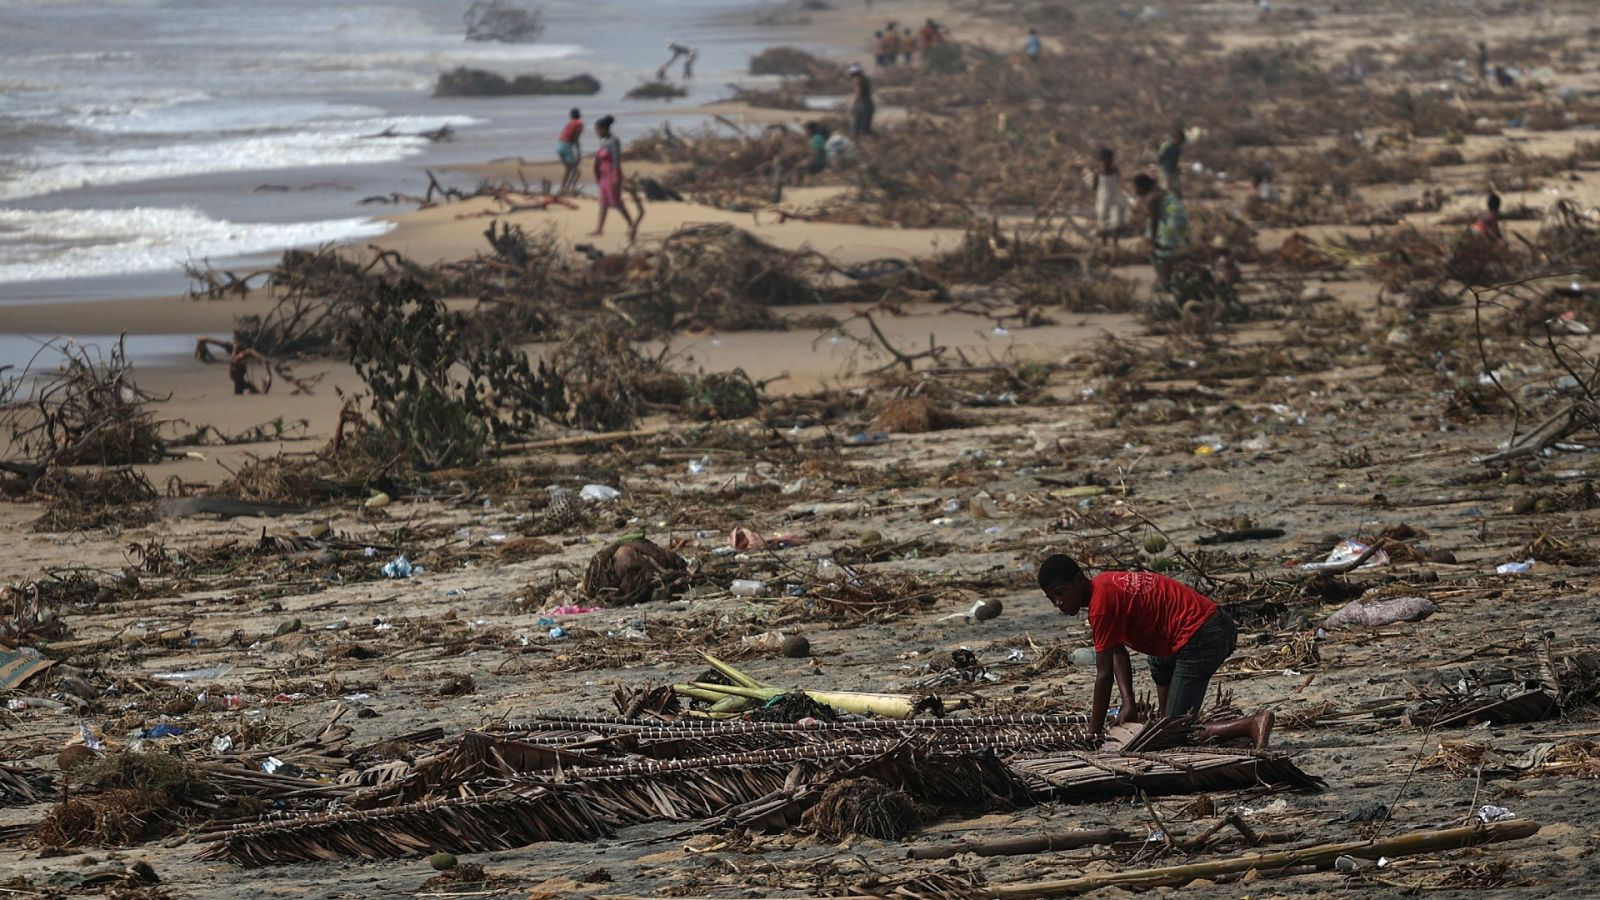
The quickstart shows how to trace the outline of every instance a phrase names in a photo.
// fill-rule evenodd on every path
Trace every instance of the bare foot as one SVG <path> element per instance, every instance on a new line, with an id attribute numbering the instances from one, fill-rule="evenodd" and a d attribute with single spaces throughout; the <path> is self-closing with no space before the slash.
<path id="1" fill-rule="evenodd" d="M 1275 714 L 1270 710 L 1263 709 L 1249 720 L 1251 724 L 1251 735 L 1254 740 L 1254 746 L 1257 751 L 1265 751 L 1268 747 L 1271 733 L 1275 723 Z"/>

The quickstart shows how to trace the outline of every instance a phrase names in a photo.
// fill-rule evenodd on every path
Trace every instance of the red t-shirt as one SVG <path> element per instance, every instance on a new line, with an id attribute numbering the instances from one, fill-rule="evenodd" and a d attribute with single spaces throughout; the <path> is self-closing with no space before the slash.
<path id="1" fill-rule="evenodd" d="M 560 134 L 559 141 L 563 143 L 574 143 L 582 133 L 583 129 L 583 124 L 581 120 L 569 120 L 563 129 Z"/>
<path id="2" fill-rule="evenodd" d="M 1121 646 L 1156 657 L 1174 656 L 1218 608 L 1215 602 L 1178 581 L 1156 573 L 1129 571 L 1106 571 L 1093 578 L 1088 614 L 1091 635 L 1097 653 Z"/>

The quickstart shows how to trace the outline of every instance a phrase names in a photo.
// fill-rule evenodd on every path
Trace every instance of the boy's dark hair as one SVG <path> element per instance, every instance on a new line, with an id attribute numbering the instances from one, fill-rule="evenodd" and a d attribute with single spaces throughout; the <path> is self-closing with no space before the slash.
<path id="1" fill-rule="evenodd" d="M 1171 137 L 1178 142 L 1184 142 L 1186 139 L 1186 134 L 1184 130 L 1180 125 L 1172 130 Z"/>
<path id="2" fill-rule="evenodd" d="M 1490 211 L 1499 212 L 1502 201 L 1501 197 L 1496 193 L 1490 192 L 1487 197 L 1487 206 Z"/>
<path id="3" fill-rule="evenodd" d="M 579 108 L 571 108 L 569 112 L 569 118 L 575 120 L 581 118 L 581 113 Z"/>
<path id="4" fill-rule="evenodd" d="M 1114 161 L 1115 154 L 1113 148 L 1107 147 L 1103 147 L 1098 152 L 1099 159 L 1104 162 L 1109 162 Z"/>
<path id="5" fill-rule="evenodd" d="M 1054 554 L 1046 559 L 1040 566 L 1038 573 L 1038 582 L 1041 589 L 1048 589 L 1053 586 L 1065 584 L 1075 581 L 1082 573 L 1080 566 L 1074 559 L 1063 554 Z"/>
<path id="6" fill-rule="evenodd" d="M 609 128 L 614 124 L 615 120 L 614 116 L 607 114 L 595 122 L 595 126 Z"/>
<path id="7" fill-rule="evenodd" d="M 1147 193 L 1155 187 L 1156 183 L 1154 179 L 1147 174 L 1141 173 L 1134 176 L 1132 183 L 1136 193 L 1140 195 Z"/>

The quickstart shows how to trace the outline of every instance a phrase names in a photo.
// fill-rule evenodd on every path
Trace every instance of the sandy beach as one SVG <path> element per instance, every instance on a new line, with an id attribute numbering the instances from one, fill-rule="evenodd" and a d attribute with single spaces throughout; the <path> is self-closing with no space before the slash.
<path id="1" fill-rule="evenodd" d="M 733 103 L 703 75 L 683 103 L 624 107 L 625 171 L 685 196 L 647 203 L 634 241 L 614 211 L 597 239 L 595 190 L 558 202 L 539 187 L 563 174 L 542 152 L 470 158 L 493 134 L 423 158 L 451 195 L 421 204 L 418 171 L 382 186 L 381 235 L 232 271 L 277 270 L 211 297 L 82 295 L 0 305 L 0 367 L 27 361 L 49 335 L 126 335 L 130 365 L 13 383 L 0 462 L 0 525 L 13 539 L 0 564 L 0 845 L 9 856 L 0 888 L 28 895 L 145 897 L 956 898 L 1101 896 L 1540 895 L 1581 891 L 1593 864 L 1600 674 L 1596 292 L 1600 279 L 1600 70 L 1583 4 L 1099 2 L 699 3 L 709 71 L 727 72 L 772 46 L 798 47 L 791 75 L 747 81 L 770 105 Z M 1098 617 L 1066 617 L 1038 590 L 1039 565 L 1057 553 L 1100 571 L 1170 576 L 1214 601 L 1236 630 L 1192 719 L 1153 708 L 1155 664 L 1133 652 L 1129 725 L 1093 724 Z M 860 61 L 876 85 L 878 135 L 845 143 L 812 178 L 804 122 L 844 129 L 842 66 Z M 1121 198 L 1135 211 L 1115 246 L 1097 236 L 1095 155 L 1114 147 L 1122 191 L 1157 173 L 1176 190 Z M 268 392 L 235 394 L 225 351 L 204 363 L 190 352 L 201 336 L 227 340 L 240 321 L 294 350 L 239 357 L 242 375 Z M 868 40 L 888 19 L 915 29 L 931 16 L 947 33 L 909 65 L 874 65 Z M 1193 730 L 1270 710 L 1271 732 L 1212 741 Z M 386 34 L 409 48 L 430 40 L 412 9 Z M 625 42 L 655 63 L 663 37 L 636 23 Z M 1184 133 L 1181 169 L 1158 173 L 1158 148 Z M 547 65 L 631 73 L 580 52 Z"/>

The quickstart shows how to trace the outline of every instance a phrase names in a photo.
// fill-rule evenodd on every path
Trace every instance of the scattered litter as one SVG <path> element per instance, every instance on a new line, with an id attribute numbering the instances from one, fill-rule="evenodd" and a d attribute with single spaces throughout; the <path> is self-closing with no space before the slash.
<path id="1" fill-rule="evenodd" d="M 158 673 L 150 677 L 157 680 L 166 681 L 194 681 L 218 678 L 232 671 L 235 666 L 231 663 L 224 663 L 219 665 L 205 668 L 167 673 Z"/>
<path id="2" fill-rule="evenodd" d="M 743 597 L 754 597 L 762 595 L 766 589 L 766 585 L 763 581 L 751 579 L 734 579 L 730 585 L 729 589 L 732 594 Z"/>
<path id="3" fill-rule="evenodd" d="M 1368 545 L 1351 539 L 1345 539 L 1338 544 L 1324 561 L 1301 564 L 1298 568 L 1302 571 L 1312 572 L 1343 567 L 1353 562 L 1369 549 Z M 1387 551 L 1380 549 L 1374 553 L 1364 562 L 1355 568 L 1361 569 L 1379 567 L 1389 565 L 1390 559 Z"/>
<path id="4" fill-rule="evenodd" d="M 402 555 L 384 565 L 381 571 L 384 576 L 393 579 L 399 579 L 410 578 L 418 571 L 405 556 Z"/>
<path id="5" fill-rule="evenodd" d="M 593 503 L 608 503 L 618 498 L 621 493 L 618 489 L 600 484 L 586 484 L 579 492 L 580 499 Z"/>
<path id="6" fill-rule="evenodd" d="M 1504 821 L 1516 818 L 1516 814 L 1507 808 L 1493 805 L 1482 805 L 1473 816 L 1477 821 L 1487 824 Z"/>
<path id="7" fill-rule="evenodd" d="M 1536 560 L 1530 558 L 1519 562 L 1516 561 L 1499 564 L 1495 570 L 1496 574 L 1504 575 L 1509 574 L 1523 574 L 1531 571 L 1536 562 Z"/>

